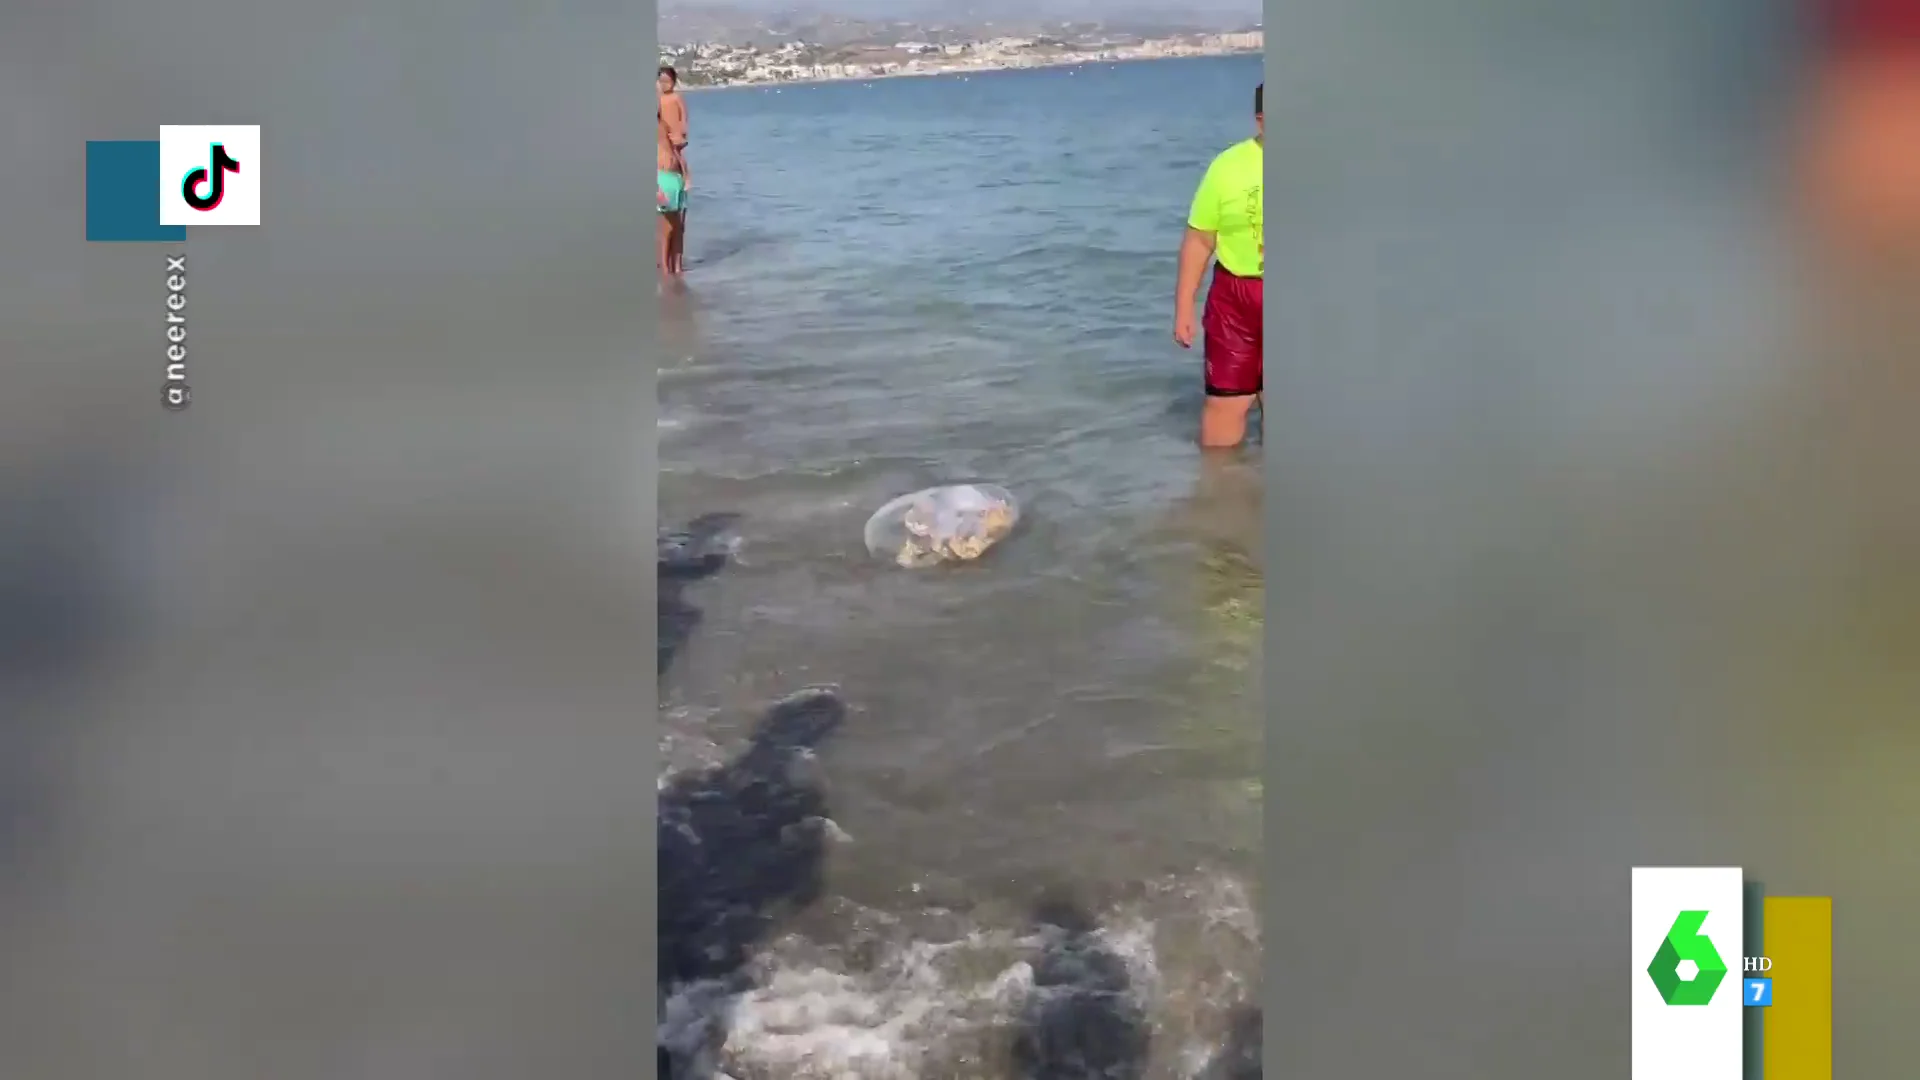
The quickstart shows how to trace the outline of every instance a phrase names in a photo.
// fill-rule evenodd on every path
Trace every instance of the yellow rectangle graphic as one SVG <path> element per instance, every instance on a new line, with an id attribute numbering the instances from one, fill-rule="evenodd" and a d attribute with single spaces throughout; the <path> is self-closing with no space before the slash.
<path id="1" fill-rule="evenodd" d="M 1832 1080 L 1832 901 L 1826 897 L 1766 897 L 1763 902 L 1762 930 L 1764 955 L 1772 960 L 1773 1001 L 1764 1011 L 1762 1066 L 1766 1080 Z"/>

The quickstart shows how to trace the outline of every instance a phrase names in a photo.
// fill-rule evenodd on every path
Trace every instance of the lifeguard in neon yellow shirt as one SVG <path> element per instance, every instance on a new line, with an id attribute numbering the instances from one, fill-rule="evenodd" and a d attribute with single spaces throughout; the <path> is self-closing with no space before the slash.
<path id="1" fill-rule="evenodd" d="M 1204 447 L 1232 447 L 1244 441 L 1251 407 L 1259 403 L 1263 388 L 1263 288 L 1264 254 L 1263 209 L 1264 142 L 1263 83 L 1254 96 L 1255 136 L 1223 151 L 1210 165 L 1194 197 L 1178 262 L 1174 339 L 1184 348 L 1191 348 L 1198 330 L 1204 330 L 1205 403 L 1199 440 Z M 1197 296 L 1209 262 L 1215 263 L 1203 320 L 1196 320 Z"/>

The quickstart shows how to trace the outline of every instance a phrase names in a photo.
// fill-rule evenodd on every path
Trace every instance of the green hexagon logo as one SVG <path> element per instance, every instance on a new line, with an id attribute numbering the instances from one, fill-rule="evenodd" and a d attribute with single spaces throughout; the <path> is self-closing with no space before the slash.
<path id="1" fill-rule="evenodd" d="M 1699 931 L 1709 912 L 1703 911 L 1681 911 L 1646 970 L 1664 1001 L 1670 1005 L 1704 1006 L 1710 1002 L 1728 969 L 1710 939 Z M 1682 975 L 1682 964 L 1692 965 L 1694 972 L 1690 978 Z"/>

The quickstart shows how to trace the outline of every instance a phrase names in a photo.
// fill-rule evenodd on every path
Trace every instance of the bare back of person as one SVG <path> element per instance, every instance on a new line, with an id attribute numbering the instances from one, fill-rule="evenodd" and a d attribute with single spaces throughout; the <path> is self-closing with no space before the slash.
<path id="1" fill-rule="evenodd" d="M 676 149 L 684 149 L 687 143 L 687 112 L 683 96 L 674 89 L 660 94 L 660 112 L 670 139 Z"/>
<path id="2" fill-rule="evenodd" d="M 685 191 L 690 182 L 690 174 L 686 166 L 685 151 L 688 141 L 688 113 L 684 96 L 678 92 L 678 75 L 672 66 L 662 64 L 659 70 L 656 83 L 659 101 L 657 113 L 665 138 L 676 157 L 678 171 L 682 178 L 682 197 L 677 226 L 674 235 L 670 262 L 677 274 L 684 258 L 685 224 Z"/>
<path id="3" fill-rule="evenodd" d="M 676 147 L 672 144 L 670 136 L 663 122 L 657 123 L 656 160 L 658 170 L 681 173 L 680 155 Z"/>
<path id="4" fill-rule="evenodd" d="M 679 240 L 683 228 L 686 190 L 686 167 L 678 149 L 674 146 L 664 116 L 664 110 L 658 110 L 656 118 L 657 205 L 659 221 L 657 228 L 657 266 L 664 278 L 675 276 L 680 273 Z"/>

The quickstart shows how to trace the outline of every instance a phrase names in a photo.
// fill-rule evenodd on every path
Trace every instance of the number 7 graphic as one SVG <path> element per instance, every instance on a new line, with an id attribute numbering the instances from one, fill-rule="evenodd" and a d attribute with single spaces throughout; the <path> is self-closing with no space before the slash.
<path id="1" fill-rule="evenodd" d="M 1745 979 L 1744 984 L 1746 999 L 1745 1004 L 1750 1007 L 1770 1007 L 1772 1003 L 1772 983 L 1770 978 Z"/>

